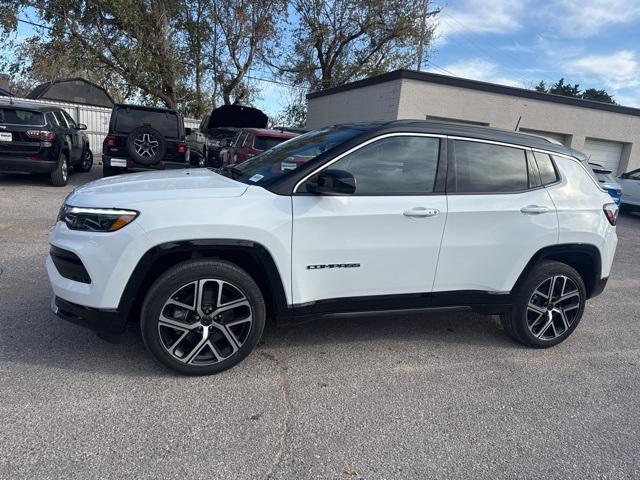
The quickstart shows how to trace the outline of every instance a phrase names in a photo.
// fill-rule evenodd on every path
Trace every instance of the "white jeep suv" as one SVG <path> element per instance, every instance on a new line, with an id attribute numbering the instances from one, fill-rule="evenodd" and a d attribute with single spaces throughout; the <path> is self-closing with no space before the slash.
<path id="1" fill-rule="evenodd" d="M 336 125 L 299 136 L 234 167 L 217 172 L 207 169 L 145 173 L 101 179 L 77 189 L 66 199 L 49 237 L 51 249 L 46 268 L 54 291 L 52 307 L 59 317 L 88 326 L 111 340 L 123 332 L 127 322 L 139 320 L 145 346 L 163 364 L 185 374 L 210 374 L 229 368 L 249 354 L 262 336 L 266 318 L 287 323 L 326 316 L 456 309 L 500 315 L 505 329 L 516 340 L 532 347 L 549 347 L 566 339 L 579 324 L 586 300 L 600 293 L 606 284 L 616 247 L 617 207 L 595 179 L 582 153 L 537 137 L 485 128 L 421 121 Z"/>

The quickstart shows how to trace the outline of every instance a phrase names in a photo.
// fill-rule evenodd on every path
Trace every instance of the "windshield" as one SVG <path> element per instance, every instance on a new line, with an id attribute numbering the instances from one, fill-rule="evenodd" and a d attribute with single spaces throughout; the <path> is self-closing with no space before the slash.
<path id="1" fill-rule="evenodd" d="M 261 137 L 259 136 L 255 138 L 253 147 L 258 150 L 267 150 L 274 147 L 279 144 L 287 140 L 287 138 L 271 137 Z"/>
<path id="2" fill-rule="evenodd" d="M 597 178 L 600 183 L 616 183 L 615 179 L 611 173 L 605 173 L 601 171 L 597 171 L 593 172 L 595 173 Z"/>
<path id="3" fill-rule="evenodd" d="M 273 180 L 288 174 L 309 161 L 343 143 L 363 133 L 364 129 L 351 126 L 336 126 L 309 132 L 280 144 L 234 167 L 229 170 L 233 178 L 251 184 L 263 185 L 269 183 Z"/>

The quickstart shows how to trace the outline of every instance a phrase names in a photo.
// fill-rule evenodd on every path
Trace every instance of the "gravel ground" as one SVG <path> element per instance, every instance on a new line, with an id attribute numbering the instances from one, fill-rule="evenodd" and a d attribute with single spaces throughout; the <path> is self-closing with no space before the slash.
<path id="1" fill-rule="evenodd" d="M 89 331 L 58 319 L 49 311 L 50 291 L 43 264 L 48 250 L 46 235 L 61 203 L 73 186 L 100 176 L 96 168 L 92 173 L 74 175 L 68 188 L 51 187 L 43 177 L 0 176 L 0 412 L 0 478 L 74 479 L 169 478 L 245 479 L 554 478 L 640 478 L 640 216 L 624 216 L 618 223 L 619 247 L 609 284 L 603 295 L 589 302 L 581 325 L 566 343 L 545 351 L 527 349 L 512 342 L 498 326 L 495 318 L 465 313 L 386 318 L 337 319 L 269 331 L 260 347 L 242 364 L 216 377 L 180 378 L 157 365 L 145 351 L 138 333 L 132 328 L 118 345 L 106 343 Z"/>

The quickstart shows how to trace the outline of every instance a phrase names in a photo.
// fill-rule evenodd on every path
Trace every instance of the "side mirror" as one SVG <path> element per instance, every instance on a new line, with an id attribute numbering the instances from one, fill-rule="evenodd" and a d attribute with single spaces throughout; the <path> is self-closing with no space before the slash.
<path id="1" fill-rule="evenodd" d="M 78 123 L 77 125 L 77 129 L 80 130 L 87 130 L 87 126 L 86 125 L 82 123 Z"/>
<path id="2" fill-rule="evenodd" d="M 185 134 L 186 136 L 190 136 L 191 135 L 193 131 L 192 128 L 188 127 L 185 127 Z"/>
<path id="3" fill-rule="evenodd" d="M 356 192 L 356 181 L 354 177 L 351 173 L 342 170 L 334 169 L 328 169 L 321 172 L 307 182 L 306 187 L 308 192 L 319 194 L 327 194 L 350 195 Z"/>

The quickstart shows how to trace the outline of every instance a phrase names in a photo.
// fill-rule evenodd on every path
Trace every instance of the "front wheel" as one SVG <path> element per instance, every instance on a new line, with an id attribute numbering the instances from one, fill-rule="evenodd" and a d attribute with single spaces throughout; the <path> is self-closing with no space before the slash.
<path id="1" fill-rule="evenodd" d="M 530 347 L 544 348 L 554 346 L 568 338 L 575 329 L 580 321 L 583 314 L 586 297 L 586 292 L 583 280 L 579 273 L 568 265 L 554 261 L 545 261 L 537 264 L 515 294 L 512 311 L 501 316 L 501 321 L 506 332 L 516 340 Z"/>
<path id="2" fill-rule="evenodd" d="M 83 150 L 81 159 L 79 164 L 77 168 L 79 172 L 86 172 L 90 171 L 93 165 L 93 156 L 91 151 L 88 147 Z"/>
<path id="3" fill-rule="evenodd" d="M 180 373 L 190 375 L 202 375 L 218 373 L 237 364 L 251 352 L 261 338 L 265 324 L 266 311 L 262 294 L 258 286 L 246 272 L 233 264 L 222 260 L 197 260 L 182 263 L 168 270 L 154 283 L 146 295 L 141 314 L 141 333 L 146 347 L 155 358 L 166 366 Z"/>

